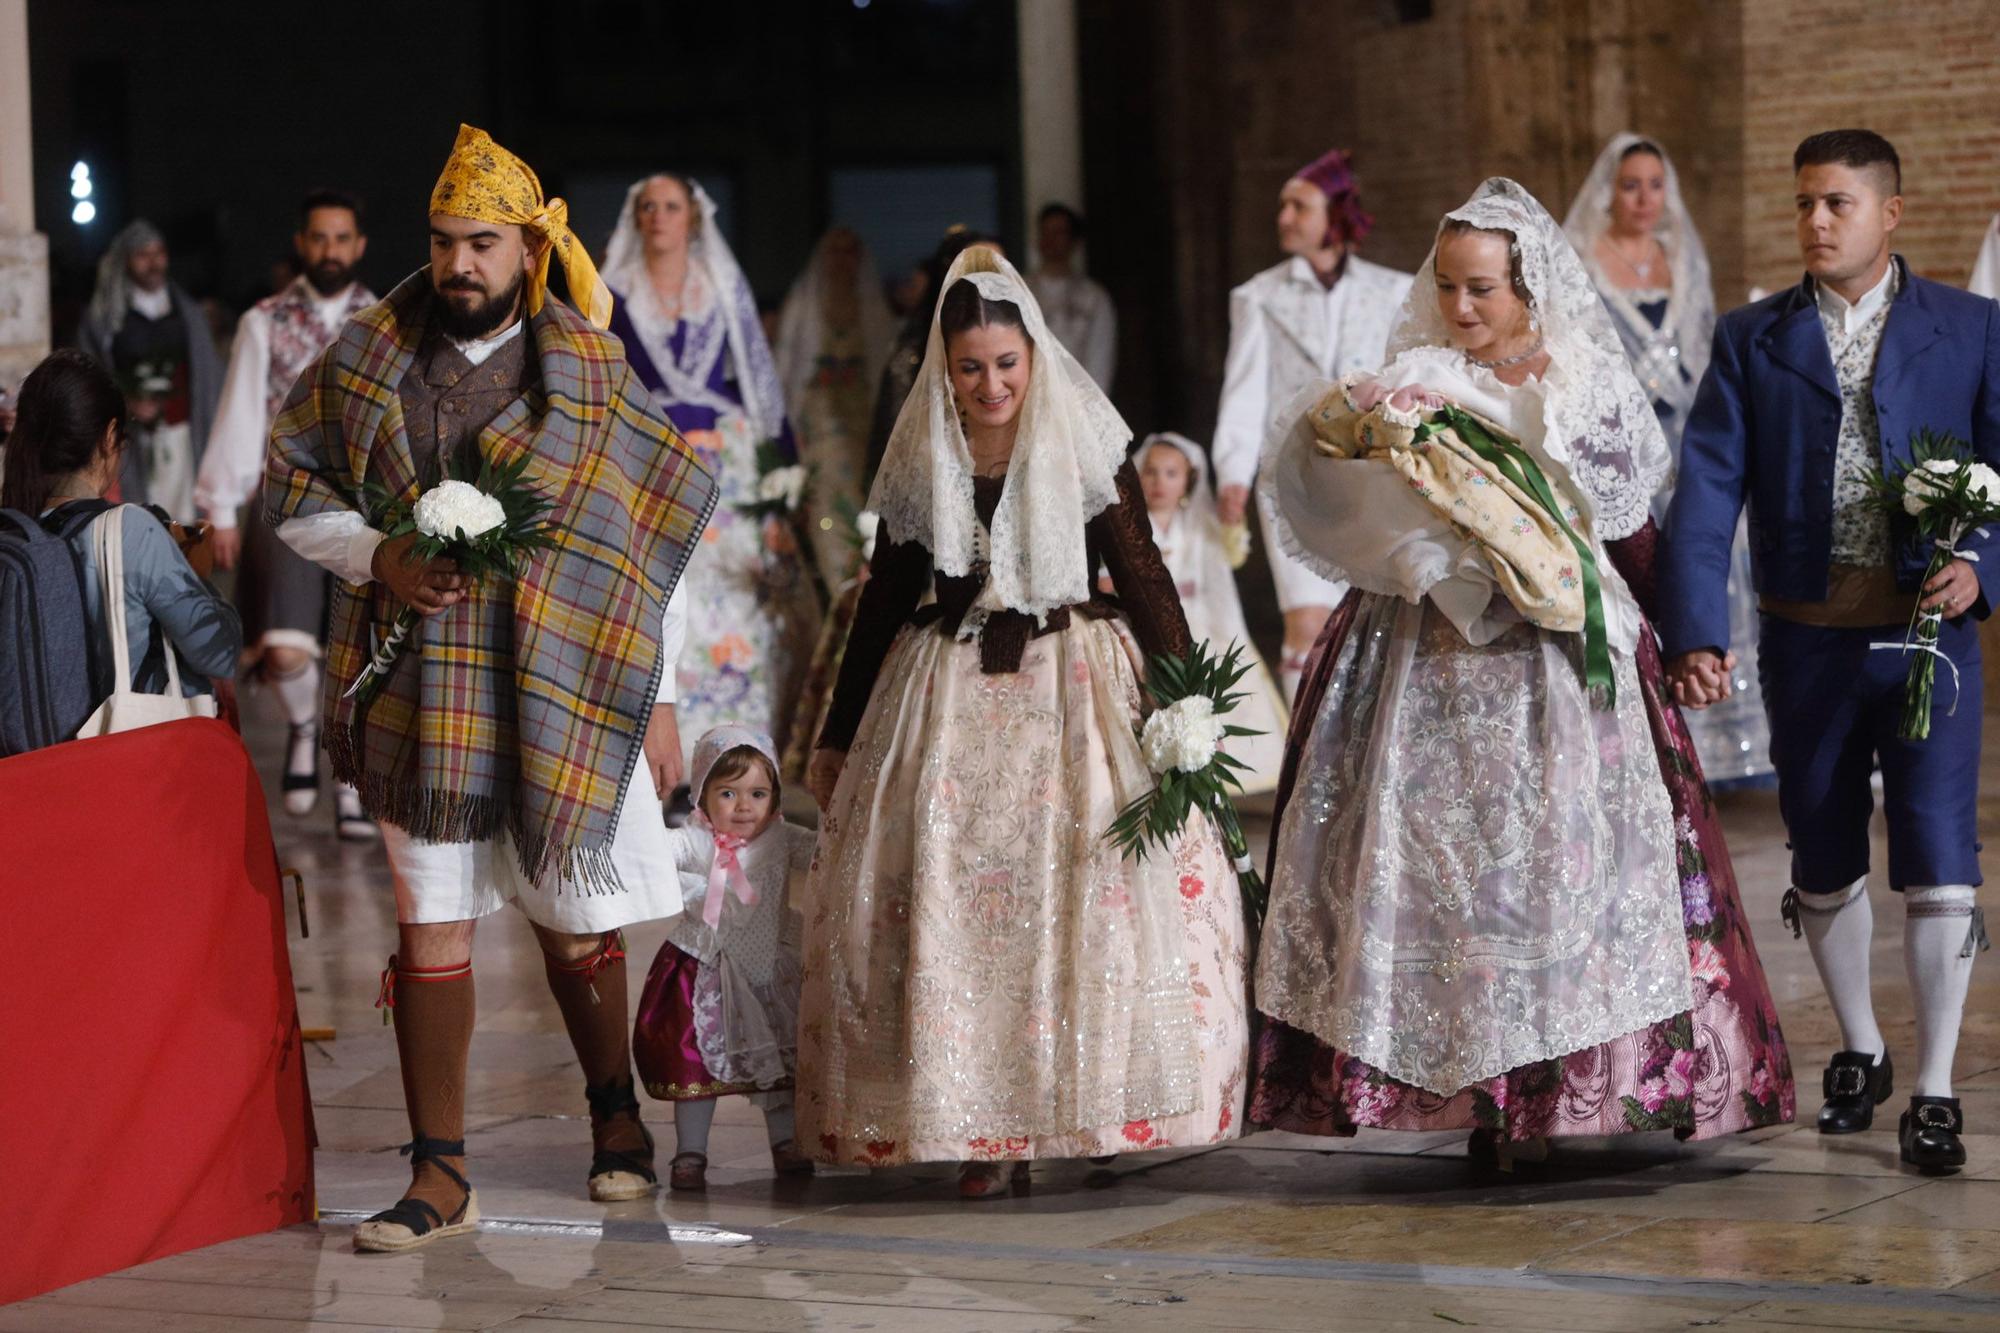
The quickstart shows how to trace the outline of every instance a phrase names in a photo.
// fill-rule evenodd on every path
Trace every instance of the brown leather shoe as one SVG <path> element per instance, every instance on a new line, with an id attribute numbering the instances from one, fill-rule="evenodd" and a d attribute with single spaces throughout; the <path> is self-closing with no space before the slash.
<path id="1" fill-rule="evenodd" d="M 814 1161 L 798 1151 L 795 1140 L 787 1139 L 770 1147 L 774 1172 L 781 1176 L 809 1176 L 815 1173 Z"/>
<path id="2" fill-rule="evenodd" d="M 682 1152 L 670 1160 L 669 1186 L 673 1191 L 702 1192 L 706 1190 L 706 1155 L 698 1152 Z"/>

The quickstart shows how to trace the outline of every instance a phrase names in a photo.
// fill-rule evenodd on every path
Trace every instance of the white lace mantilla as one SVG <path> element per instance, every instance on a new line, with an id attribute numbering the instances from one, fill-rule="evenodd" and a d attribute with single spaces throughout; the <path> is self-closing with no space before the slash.
<path id="1" fill-rule="evenodd" d="M 921 542 L 944 574 L 964 577 L 978 559 L 991 559 L 988 584 L 966 625 L 972 631 L 990 610 L 1005 608 L 1035 616 L 1088 599 L 1090 587 L 1084 524 L 1117 500 L 1117 476 L 1133 433 L 1093 379 L 1050 332 L 1034 297 L 1017 271 L 991 247 L 971 246 L 957 258 L 939 288 L 939 304 L 959 279 L 971 280 L 987 300 L 1012 302 L 1020 309 L 1034 352 L 1029 387 L 1019 416 L 1012 462 L 989 532 L 975 512 L 972 457 L 958 416 L 936 310 L 921 369 L 894 425 L 868 504 L 894 540 Z"/>
<path id="2" fill-rule="evenodd" d="M 1631 369 L 1622 344 L 1584 264 L 1546 209 L 1515 181 L 1497 177 L 1484 182 L 1465 204 L 1445 217 L 1510 236 L 1530 298 L 1531 314 L 1551 356 L 1545 383 L 1548 408 L 1547 450 L 1589 494 L 1599 538 L 1611 542 L 1636 533 L 1649 516 L 1651 499 L 1671 474 L 1671 454 L 1648 396 Z M 1450 332 L 1436 301 L 1436 244 L 1416 279 L 1388 343 L 1389 357 L 1418 346 L 1449 347 Z"/>

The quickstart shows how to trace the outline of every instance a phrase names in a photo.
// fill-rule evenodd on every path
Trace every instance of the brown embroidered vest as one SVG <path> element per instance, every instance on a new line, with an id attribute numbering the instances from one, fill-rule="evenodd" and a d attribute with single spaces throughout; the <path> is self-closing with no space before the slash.
<path id="1" fill-rule="evenodd" d="M 475 367 L 448 339 L 432 329 L 399 387 L 412 458 L 422 485 L 428 487 L 444 476 L 443 461 L 469 449 L 483 428 L 539 380 L 539 360 L 534 354 L 533 331 L 524 329 Z M 477 459 L 465 459 L 476 472 Z"/>

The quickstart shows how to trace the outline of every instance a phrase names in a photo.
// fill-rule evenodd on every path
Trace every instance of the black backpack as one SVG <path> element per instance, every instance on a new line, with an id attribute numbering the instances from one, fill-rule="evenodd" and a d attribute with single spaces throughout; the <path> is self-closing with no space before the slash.
<path id="1" fill-rule="evenodd" d="M 72 739 L 96 705 L 90 682 L 90 630 L 86 621 L 79 571 L 67 539 L 111 506 L 99 500 L 67 505 L 50 517 L 50 527 L 19 511 L 0 509 L 0 759 Z"/>

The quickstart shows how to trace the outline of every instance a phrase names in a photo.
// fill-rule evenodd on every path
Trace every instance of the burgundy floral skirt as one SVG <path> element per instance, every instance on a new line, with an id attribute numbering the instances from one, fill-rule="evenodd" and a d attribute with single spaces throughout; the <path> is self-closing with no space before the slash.
<path id="1" fill-rule="evenodd" d="M 703 1060 L 697 1045 L 694 998 L 695 982 L 703 964 L 670 942 L 664 942 L 655 958 L 642 991 L 632 1039 L 639 1080 L 653 1098 L 673 1101 L 708 1099 L 731 1094 L 776 1090 L 747 1083 L 732 1083 L 716 1079 Z M 775 1087 L 790 1088 L 789 1079 Z"/>
<path id="2" fill-rule="evenodd" d="M 1248 1125 L 1325 1136 L 1350 1136 L 1360 1127 L 1418 1131 L 1483 1128 L 1512 1139 L 1672 1129 L 1680 1138 L 1704 1138 L 1791 1121 L 1796 1089 L 1773 1001 L 1741 905 L 1724 838 L 1681 713 L 1668 696 L 1656 641 L 1649 626 L 1641 632 L 1636 663 L 1663 776 L 1674 810 L 1683 913 L 1696 997 L 1693 1009 L 1600 1045 L 1516 1069 L 1446 1095 L 1401 1082 L 1300 1030 L 1260 1015 Z M 1272 827 L 1280 827 L 1296 778 L 1297 755 L 1317 716 L 1359 598 L 1351 595 L 1320 636 L 1297 703 Z"/>

